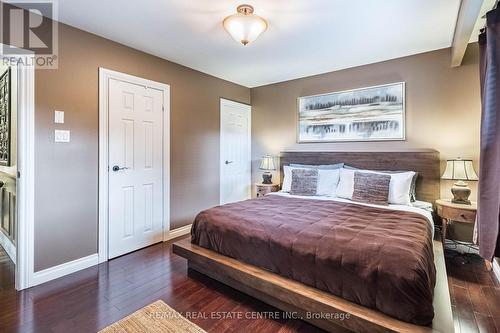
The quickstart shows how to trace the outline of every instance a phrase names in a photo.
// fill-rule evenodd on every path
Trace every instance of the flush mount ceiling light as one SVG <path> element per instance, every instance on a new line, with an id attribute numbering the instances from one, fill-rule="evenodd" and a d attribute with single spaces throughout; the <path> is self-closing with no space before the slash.
<path id="1" fill-rule="evenodd" d="M 261 33 L 263 33 L 267 28 L 267 22 L 262 18 L 254 14 L 253 15 L 254 9 L 251 5 L 244 4 L 237 7 L 237 14 L 226 17 L 223 22 L 223 25 L 227 32 L 238 42 L 241 42 L 244 46 L 257 39 Z"/>

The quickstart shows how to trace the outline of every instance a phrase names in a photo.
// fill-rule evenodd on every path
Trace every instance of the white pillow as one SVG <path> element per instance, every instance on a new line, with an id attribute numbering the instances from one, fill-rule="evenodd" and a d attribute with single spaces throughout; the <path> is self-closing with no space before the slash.
<path id="1" fill-rule="evenodd" d="M 339 179 L 340 169 L 334 169 L 330 170 L 322 169 L 318 169 L 318 176 L 317 195 L 324 196 L 336 196 L 336 192 Z M 282 189 L 283 192 L 290 192 L 291 188 L 292 178 L 292 170 L 297 169 L 307 169 L 305 168 L 286 166 L 284 166 L 283 169 L 284 176 L 283 180 Z"/>
<path id="2" fill-rule="evenodd" d="M 282 187 L 282 191 L 285 192 L 290 192 L 291 188 L 292 178 L 292 169 L 298 169 L 288 166 L 283 166 L 283 171 L 284 175 Z"/>
<path id="3" fill-rule="evenodd" d="M 406 205 L 410 205 L 411 203 L 410 193 L 412 180 L 416 172 L 410 171 L 411 172 L 406 172 L 390 174 L 391 178 L 389 188 L 389 203 L 395 204 Z"/>
<path id="4" fill-rule="evenodd" d="M 341 198 L 350 199 L 348 200 L 352 199 L 352 197 L 354 189 L 354 174 L 355 170 L 348 169 L 342 168 L 344 169 L 340 169 L 339 178 L 339 182 L 337 188 L 337 196 Z"/>
<path id="5" fill-rule="evenodd" d="M 330 170 L 324 169 L 319 169 L 318 172 L 317 195 L 320 196 L 324 196 L 335 197 L 339 180 L 340 169 L 334 169 Z"/>
<path id="6" fill-rule="evenodd" d="M 415 174 L 413 171 L 390 174 L 386 173 L 369 170 L 352 170 L 344 168 L 340 170 L 340 178 L 337 190 L 337 196 L 343 198 L 352 199 L 354 187 L 354 173 L 356 172 L 383 174 L 391 176 L 389 187 L 389 193 L 388 202 L 391 204 L 410 205 L 410 192 L 412 179 Z"/>

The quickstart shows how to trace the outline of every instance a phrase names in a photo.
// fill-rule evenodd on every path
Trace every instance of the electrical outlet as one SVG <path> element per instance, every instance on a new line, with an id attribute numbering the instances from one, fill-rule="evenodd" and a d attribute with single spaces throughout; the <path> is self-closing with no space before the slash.
<path id="1" fill-rule="evenodd" d="M 68 130 L 55 130 L 55 142 L 64 143 L 70 142 L 70 131 Z"/>

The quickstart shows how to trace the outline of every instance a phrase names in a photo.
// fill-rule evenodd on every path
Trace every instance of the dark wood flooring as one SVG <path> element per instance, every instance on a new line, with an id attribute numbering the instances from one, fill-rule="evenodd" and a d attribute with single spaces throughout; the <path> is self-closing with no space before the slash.
<path id="1" fill-rule="evenodd" d="M 303 321 L 265 318 L 255 319 L 244 318 L 251 314 L 262 316 L 274 314 L 275 309 L 254 299 L 192 271 L 188 274 L 186 261 L 171 253 L 171 243 L 162 243 L 130 254 L 57 280 L 20 292 L 13 291 L 13 277 L 8 277 L 9 271 L 13 274 L 12 262 L 10 269 L 0 264 L 0 278 L 6 281 L 5 285 L 0 280 L 0 332 L 94 332 L 155 301 L 161 299 L 181 313 L 191 312 L 191 320 L 209 332 L 322 332 Z M 447 251 L 447 266 L 455 320 L 456 332 L 500 332 L 500 285 L 491 272 L 485 270 L 483 262 L 478 257 L 470 257 L 469 262 L 462 264 L 460 258 L 455 257 L 452 251 Z M 209 318 L 201 318 L 206 313 Z"/>
<path id="2" fill-rule="evenodd" d="M 4 290 L 10 290 L 14 289 L 15 283 L 15 268 L 14 264 L 3 248 L 4 247 L 0 246 L 0 294 Z M 1 307 L 0 312 L 1 314 Z"/>
<path id="3" fill-rule="evenodd" d="M 445 254 L 446 264 L 452 305 L 455 327 L 455 332 L 470 333 L 496 332 L 500 332 L 500 284 L 492 271 L 487 271 L 483 260 L 478 255 L 457 255 L 455 251 L 446 249 Z"/>

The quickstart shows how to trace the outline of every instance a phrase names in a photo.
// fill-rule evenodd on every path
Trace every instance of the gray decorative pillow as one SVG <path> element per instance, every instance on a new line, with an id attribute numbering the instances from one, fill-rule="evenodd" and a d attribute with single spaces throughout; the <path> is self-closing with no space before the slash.
<path id="1" fill-rule="evenodd" d="M 354 175 L 354 186 L 352 200 L 354 201 L 372 204 L 383 205 L 388 205 L 389 187 L 391 176 L 389 175 L 375 174 L 371 173 L 355 172 Z"/>
<path id="2" fill-rule="evenodd" d="M 409 192 L 410 198 L 410 202 L 415 202 L 416 200 L 416 184 L 418 179 L 419 173 L 414 171 L 416 173 L 415 174 L 412 179 L 410 187 L 410 194 Z M 390 173 L 394 174 L 395 173 L 400 173 L 407 172 L 409 171 L 380 171 L 378 172 Z M 351 170 L 359 170 L 359 169 L 348 165 L 344 165 L 343 168 Z"/>
<path id="3" fill-rule="evenodd" d="M 294 195 L 307 196 L 312 196 L 316 195 L 317 191 L 318 177 L 318 169 L 292 169 L 292 178 L 290 194 Z"/>
<path id="4" fill-rule="evenodd" d="M 413 177 L 410 188 L 410 200 L 411 202 L 415 202 L 416 200 L 416 185 L 418 178 L 419 175 L 418 172 L 415 172 L 415 174 Z"/>

